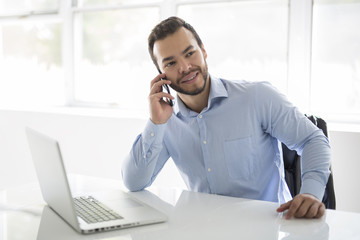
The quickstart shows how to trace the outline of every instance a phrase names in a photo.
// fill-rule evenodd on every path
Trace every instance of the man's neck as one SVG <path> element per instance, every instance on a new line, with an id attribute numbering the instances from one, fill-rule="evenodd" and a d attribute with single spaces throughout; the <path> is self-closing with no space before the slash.
<path id="1" fill-rule="evenodd" d="M 201 92 L 201 93 L 194 96 L 178 93 L 179 98 L 180 98 L 187 107 L 188 108 L 195 112 L 200 113 L 203 109 L 207 107 L 209 95 L 210 93 L 210 84 L 211 86 L 210 76 L 208 76 L 208 77 L 204 91 Z"/>

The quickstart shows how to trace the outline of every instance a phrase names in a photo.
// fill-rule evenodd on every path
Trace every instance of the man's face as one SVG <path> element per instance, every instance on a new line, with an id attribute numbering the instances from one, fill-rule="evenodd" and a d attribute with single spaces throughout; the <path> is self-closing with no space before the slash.
<path id="1" fill-rule="evenodd" d="M 172 82 L 171 87 L 179 93 L 190 95 L 196 95 L 200 93 L 204 90 L 208 77 L 207 65 L 205 60 L 207 56 L 206 52 L 203 47 L 200 47 L 193 35 L 190 31 L 184 28 L 180 28 L 178 31 L 162 40 L 158 40 L 155 42 L 153 51 L 159 67 L 162 72 L 166 74 L 166 78 Z"/>

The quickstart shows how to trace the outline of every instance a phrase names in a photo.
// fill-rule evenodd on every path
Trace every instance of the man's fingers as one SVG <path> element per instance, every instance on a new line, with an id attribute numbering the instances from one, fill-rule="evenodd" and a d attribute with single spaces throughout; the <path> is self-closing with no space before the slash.
<path id="1" fill-rule="evenodd" d="M 325 207 L 324 203 L 321 203 L 320 207 L 318 209 L 317 216 L 316 214 L 315 218 L 319 218 L 323 216 L 325 213 L 326 208 Z"/>
<path id="2" fill-rule="evenodd" d="M 286 210 L 290 207 L 292 201 L 288 201 L 290 202 L 287 202 L 281 205 L 277 210 L 277 212 L 282 212 Z"/>
<path id="3" fill-rule="evenodd" d="M 167 76 L 165 75 L 167 74 L 163 73 L 158 75 L 150 82 L 150 87 L 151 89 L 154 84 L 155 83 L 161 80 L 162 79 L 163 79 Z"/>
<path id="4" fill-rule="evenodd" d="M 157 88 L 163 84 L 165 84 L 160 82 L 163 81 L 169 81 L 164 78 L 166 77 L 165 73 L 162 74 L 160 74 L 155 77 L 150 83 L 150 87 L 151 91 L 153 88 L 154 90 L 154 85 L 156 89 Z M 169 84 L 171 83 L 166 83 Z"/>
<path id="5" fill-rule="evenodd" d="M 319 218 L 323 216 L 325 212 L 325 205 L 314 197 L 307 194 L 302 194 L 298 195 L 292 200 L 280 206 L 277 210 L 278 212 L 282 212 L 286 210 L 288 210 L 285 216 L 286 219 L 289 219 L 293 217 L 300 218 Z"/>
<path id="6" fill-rule="evenodd" d="M 286 214 L 285 218 L 288 219 L 289 219 L 294 216 L 298 209 L 301 205 L 302 203 L 302 199 L 300 198 L 294 198 L 291 202 L 290 207 L 289 205 L 288 212 Z"/>
<path id="7" fill-rule="evenodd" d="M 305 216 L 307 218 L 313 218 L 317 216 L 319 209 L 321 205 L 319 204 L 315 204 L 311 205 L 307 212 Z"/>
<path id="8" fill-rule="evenodd" d="M 153 84 L 152 85 L 150 91 L 150 95 L 155 94 L 159 92 L 162 92 L 162 85 L 165 84 L 171 84 L 171 81 L 167 80 L 160 80 L 158 81 Z"/>
<path id="9" fill-rule="evenodd" d="M 156 101 L 158 102 L 163 100 L 163 98 L 168 98 L 172 100 L 175 98 L 170 94 L 163 92 L 158 92 L 158 93 L 150 95 L 149 97 L 149 101 L 151 102 Z M 165 101 L 164 102 L 165 104 Z"/>
<path id="10" fill-rule="evenodd" d="M 303 200 L 301 203 L 295 211 L 294 216 L 298 218 L 307 217 L 307 213 L 308 214 L 310 209 L 314 206 L 315 209 L 318 209 L 313 205 L 317 205 L 316 204 L 310 201 Z"/>

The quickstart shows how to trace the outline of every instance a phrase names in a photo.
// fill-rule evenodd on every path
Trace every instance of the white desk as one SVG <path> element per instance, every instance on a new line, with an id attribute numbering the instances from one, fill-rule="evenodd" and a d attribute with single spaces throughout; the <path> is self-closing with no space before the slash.
<path id="1" fill-rule="evenodd" d="M 319 240 L 343 240 L 360 239 L 360 214 L 347 212 L 328 210 L 323 218 L 314 220 L 298 219 L 285 220 L 281 215 L 275 212 L 279 204 L 274 203 L 190 192 L 173 189 L 163 189 L 151 188 L 147 191 L 138 192 L 130 194 L 169 215 L 169 220 L 165 223 L 89 235 L 82 235 L 76 232 L 50 209 L 44 205 L 37 183 L 31 183 L 18 188 L 0 190 L 0 206 L 6 204 L 21 206 L 28 210 L 33 210 L 35 214 L 16 211 L 0 211 L 0 240 L 35 239 L 41 240 L 74 239 L 133 240 L 151 239 L 158 240 L 165 239 L 169 240 L 202 239 L 244 239 L 248 240 L 255 239 L 265 240 L 269 239 L 284 240 L 294 239 Z M 123 189 L 120 182 L 112 180 L 99 180 L 94 178 L 74 177 L 71 180 L 72 191 L 82 192 Z"/>

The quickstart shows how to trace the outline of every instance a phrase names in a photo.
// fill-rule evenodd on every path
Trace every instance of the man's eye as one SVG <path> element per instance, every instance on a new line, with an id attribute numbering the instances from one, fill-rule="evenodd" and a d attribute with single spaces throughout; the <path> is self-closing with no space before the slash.
<path id="1" fill-rule="evenodd" d="M 174 65 L 175 64 L 174 60 L 173 62 L 170 62 L 165 65 L 165 67 L 170 67 Z"/>
<path id="2" fill-rule="evenodd" d="M 196 51 L 192 51 L 186 54 L 187 58 L 188 57 L 192 56 L 195 52 Z"/>

